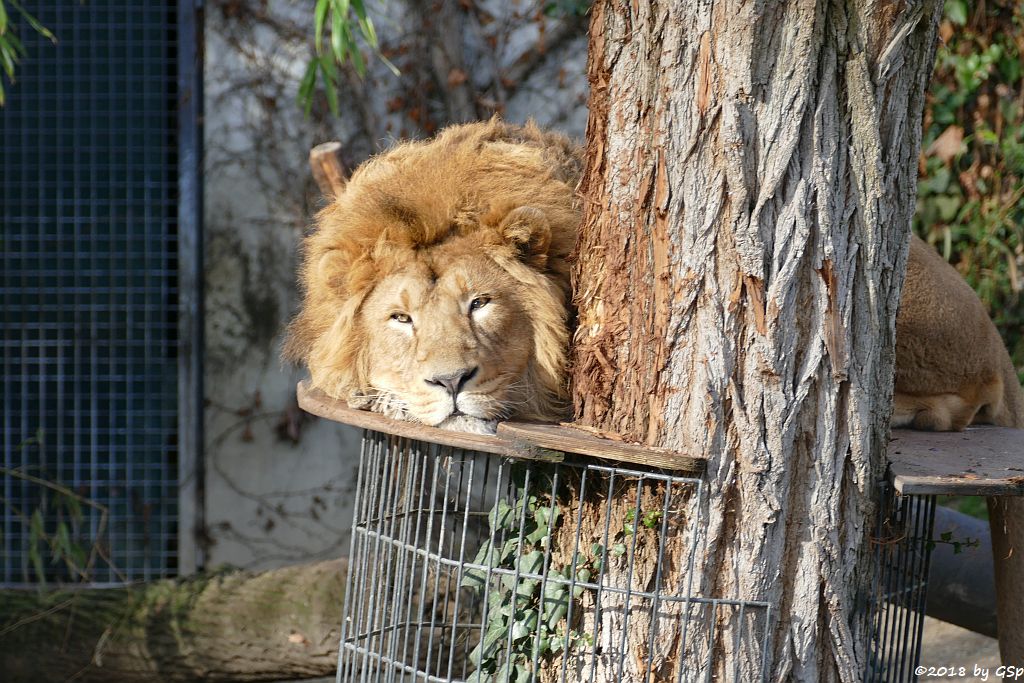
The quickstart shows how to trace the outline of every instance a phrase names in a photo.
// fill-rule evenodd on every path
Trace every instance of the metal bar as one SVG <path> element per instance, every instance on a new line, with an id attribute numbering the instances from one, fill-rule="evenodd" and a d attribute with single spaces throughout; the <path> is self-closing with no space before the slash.
<path id="1" fill-rule="evenodd" d="M 355 531 L 359 522 L 358 513 L 363 495 L 363 481 L 365 472 L 366 452 L 371 437 L 369 433 L 364 430 L 361 438 L 360 457 L 355 494 L 353 505 L 353 519 L 349 553 L 350 563 L 355 556 L 355 548 L 357 535 Z M 343 598 L 342 619 L 340 641 L 343 645 L 349 636 L 351 620 L 349 614 L 356 571 L 355 572 L 351 563 L 345 582 L 345 593 Z M 344 656 L 345 648 L 339 648 L 336 683 L 342 683 L 342 677 L 345 667 Z"/>
<path id="2" fill-rule="evenodd" d="M 205 560 L 201 546 L 196 543 L 195 531 L 205 526 L 205 477 L 203 457 L 204 429 L 203 409 L 204 397 L 202 352 L 204 348 L 203 317 L 203 187 L 200 177 L 200 161 L 202 157 L 202 117 L 203 99 L 202 76 L 203 12 L 201 0 L 179 0 L 177 7 L 178 180 L 177 236 L 178 240 L 178 373 L 179 377 L 178 420 L 178 570 L 180 574 L 190 574 L 203 567 Z"/>
<path id="3" fill-rule="evenodd" d="M 584 468 L 581 473 L 580 488 L 577 510 L 577 518 L 575 529 L 570 581 L 568 588 L 570 596 L 566 620 L 566 624 L 572 624 L 573 608 L 575 602 L 572 598 L 577 584 L 577 568 L 579 552 L 579 547 L 582 525 L 583 502 L 586 496 L 586 480 L 589 469 Z M 562 662 L 561 683 L 565 683 L 567 674 L 568 656 L 562 656 Z"/>
<path id="4" fill-rule="evenodd" d="M 921 587 L 918 592 L 915 610 L 917 617 L 916 629 L 911 666 L 915 668 L 920 661 L 921 651 L 923 643 L 924 618 L 927 599 L 927 588 L 929 581 L 931 558 L 931 552 L 929 545 L 934 533 L 934 526 L 936 515 L 936 495 L 925 497 L 925 514 L 927 521 L 926 530 L 922 540 L 922 548 L 924 559 L 919 578 L 922 578 Z"/>
<path id="5" fill-rule="evenodd" d="M 605 499 L 604 512 L 604 526 L 602 540 L 602 554 L 601 565 L 598 575 L 594 612 L 594 634 L 595 646 L 592 651 L 591 656 L 589 683 L 595 683 L 597 655 L 599 641 L 601 634 L 601 625 L 602 599 L 608 563 L 608 548 L 610 529 L 610 518 L 611 502 L 613 498 L 615 471 L 609 472 L 607 494 Z"/>
<path id="6" fill-rule="evenodd" d="M 621 626 L 622 635 L 620 639 L 620 643 L 618 659 L 617 676 L 621 681 L 624 674 L 625 655 L 629 626 L 629 611 L 632 595 L 632 588 L 635 568 L 636 550 L 639 535 L 638 528 L 641 524 L 642 508 L 641 508 L 644 478 L 642 476 L 636 484 L 636 494 L 632 524 L 632 539 L 629 553 L 628 566 L 626 576 L 626 589 L 623 610 L 623 622 Z"/>

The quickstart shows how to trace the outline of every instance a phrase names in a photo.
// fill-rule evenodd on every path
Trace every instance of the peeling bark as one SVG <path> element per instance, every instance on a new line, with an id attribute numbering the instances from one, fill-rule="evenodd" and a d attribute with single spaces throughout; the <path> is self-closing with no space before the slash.
<path id="1" fill-rule="evenodd" d="M 691 581 L 695 595 L 767 601 L 773 605 L 768 672 L 772 680 L 858 680 L 867 658 L 867 631 L 857 618 L 857 596 L 871 581 L 867 534 L 876 483 L 881 475 L 892 392 L 895 318 L 910 237 L 925 85 L 931 72 L 941 1 L 910 4 L 879 2 L 687 3 L 599 0 L 592 9 L 587 169 L 582 185 L 585 206 L 576 269 L 579 321 L 574 345 L 573 388 L 577 422 L 639 442 L 707 456 L 710 494 L 702 504 L 697 561 L 693 577 L 677 566 L 672 579 L 679 591 Z M 664 663 L 666 680 L 683 666 L 686 681 L 699 676 L 699 647 L 682 661 Z M 760 674 L 743 656 L 741 681 Z M 723 675 L 729 652 L 713 666 Z"/>

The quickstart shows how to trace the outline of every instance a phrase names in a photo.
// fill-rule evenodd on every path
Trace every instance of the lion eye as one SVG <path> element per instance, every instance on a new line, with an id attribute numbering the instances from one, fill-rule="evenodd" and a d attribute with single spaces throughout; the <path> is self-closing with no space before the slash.
<path id="1" fill-rule="evenodd" d="M 482 308 L 488 304 L 491 300 L 490 297 L 484 296 L 473 298 L 470 304 L 470 310 L 471 312 Z"/>
<path id="2" fill-rule="evenodd" d="M 410 315 L 403 313 L 398 312 L 391 314 L 390 319 L 403 324 L 412 324 L 412 319 Z"/>

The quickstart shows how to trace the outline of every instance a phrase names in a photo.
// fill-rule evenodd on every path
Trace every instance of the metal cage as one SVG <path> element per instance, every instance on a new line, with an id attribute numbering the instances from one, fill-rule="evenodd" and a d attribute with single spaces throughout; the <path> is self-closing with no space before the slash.
<path id="1" fill-rule="evenodd" d="M 653 680 L 672 667 L 665 663 L 685 655 L 691 666 L 674 674 L 672 680 L 737 680 L 766 679 L 773 605 L 757 601 L 717 599 L 693 594 L 690 586 L 666 586 L 661 573 L 668 557 L 683 558 L 691 570 L 695 558 L 694 527 L 703 521 L 693 512 L 708 489 L 700 478 L 584 462 L 520 460 L 366 430 L 361 454 L 337 681 L 515 682 L 530 681 Z M 873 631 L 868 681 L 913 681 L 912 671 L 919 655 L 934 499 L 890 496 L 887 489 L 874 537 L 879 582 L 860 612 Z M 627 651 L 627 634 L 642 633 L 649 646 L 642 656 Z M 658 634 L 659 616 L 671 615 L 679 631 Z"/>

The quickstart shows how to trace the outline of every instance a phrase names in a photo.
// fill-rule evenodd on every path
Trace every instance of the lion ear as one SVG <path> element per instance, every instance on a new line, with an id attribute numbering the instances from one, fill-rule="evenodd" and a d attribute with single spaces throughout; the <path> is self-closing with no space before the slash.
<path id="1" fill-rule="evenodd" d="M 522 206 L 512 210 L 504 219 L 499 226 L 499 231 L 506 242 L 514 247 L 518 252 L 520 259 L 533 267 L 542 268 L 546 266 L 551 238 L 551 229 L 549 221 L 542 211 L 534 207 Z"/>

